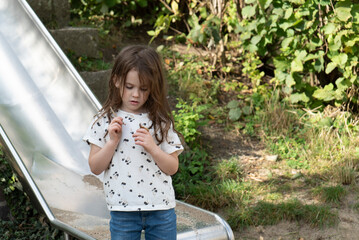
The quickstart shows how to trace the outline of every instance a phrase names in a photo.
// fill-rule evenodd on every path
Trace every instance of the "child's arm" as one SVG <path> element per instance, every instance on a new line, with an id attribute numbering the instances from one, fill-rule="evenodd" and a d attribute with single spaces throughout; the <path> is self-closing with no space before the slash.
<path id="1" fill-rule="evenodd" d="M 110 163 L 121 138 L 123 121 L 121 117 L 115 117 L 111 122 L 108 128 L 108 132 L 110 139 L 106 143 L 103 148 L 93 144 L 91 146 L 89 157 L 89 165 L 92 173 L 97 175 L 102 173 L 103 171 L 107 169 Z"/>
<path id="2" fill-rule="evenodd" d="M 172 175 L 176 173 L 178 169 L 179 162 L 178 160 L 178 156 L 177 152 L 175 152 L 171 154 L 169 154 L 165 152 L 155 143 L 153 138 L 149 132 L 145 129 L 143 128 L 139 128 L 133 136 L 135 139 L 136 144 L 142 146 L 149 153 L 150 153 L 156 163 L 161 170 L 165 173 L 169 175 Z"/>

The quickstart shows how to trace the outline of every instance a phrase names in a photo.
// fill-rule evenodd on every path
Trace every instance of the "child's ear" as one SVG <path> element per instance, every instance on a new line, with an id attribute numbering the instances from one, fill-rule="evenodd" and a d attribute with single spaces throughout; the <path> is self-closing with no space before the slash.
<path id="1" fill-rule="evenodd" d="M 112 81 L 113 81 L 116 88 L 120 88 L 120 82 L 118 78 L 119 77 L 114 76 L 116 77 L 113 77 Z"/>

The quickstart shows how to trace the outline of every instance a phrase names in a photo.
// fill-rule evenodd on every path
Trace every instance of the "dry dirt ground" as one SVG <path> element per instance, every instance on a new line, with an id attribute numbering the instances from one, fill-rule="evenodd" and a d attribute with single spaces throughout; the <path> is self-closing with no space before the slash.
<path id="1" fill-rule="evenodd" d="M 284 221 L 272 226 L 256 226 L 234 231 L 235 239 L 238 240 L 352 240 L 359 239 L 359 212 L 353 208 L 353 205 L 358 202 L 359 197 L 357 191 L 353 192 L 349 192 L 344 200 L 337 206 L 331 210 L 338 212 L 339 220 L 338 224 L 334 227 L 314 228 L 307 224 Z M 202 136 L 205 143 L 211 147 L 211 151 L 216 157 L 225 159 L 231 156 L 239 156 L 240 160 L 245 172 L 246 178 L 250 178 L 254 181 L 261 181 L 268 178 L 268 172 L 274 162 L 267 160 L 268 154 L 259 140 L 245 137 L 235 132 L 224 132 L 222 128 L 209 127 Z M 305 203 L 312 203 L 316 200 L 309 198 L 309 194 L 301 193 L 300 200 Z"/>

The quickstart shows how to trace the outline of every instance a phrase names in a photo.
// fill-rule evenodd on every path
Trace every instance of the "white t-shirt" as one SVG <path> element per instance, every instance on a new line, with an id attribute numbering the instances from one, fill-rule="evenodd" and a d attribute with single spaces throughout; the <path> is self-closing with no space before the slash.
<path id="1" fill-rule="evenodd" d="M 115 113 L 123 119 L 122 134 L 120 142 L 116 150 L 108 169 L 104 172 L 104 191 L 106 196 L 107 206 L 110 211 L 132 211 L 165 210 L 170 209 L 175 207 L 175 196 L 171 177 L 160 170 L 150 154 L 144 150 L 142 146 L 136 145 L 132 136 L 139 128 L 139 124 L 148 128 L 152 125 L 147 113 L 137 115 L 119 110 Z M 102 148 L 109 139 L 108 134 L 105 139 L 104 136 L 108 128 L 109 122 L 107 116 L 104 116 L 99 119 L 95 118 L 92 122 L 88 130 L 83 138 L 84 141 L 94 144 Z M 162 150 L 169 154 L 177 151 L 179 155 L 183 151 L 183 147 L 177 134 L 171 128 L 168 132 L 168 137 L 159 145 Z M 154 132 L 153 127 L 148 130 L 154 138 Z"/>

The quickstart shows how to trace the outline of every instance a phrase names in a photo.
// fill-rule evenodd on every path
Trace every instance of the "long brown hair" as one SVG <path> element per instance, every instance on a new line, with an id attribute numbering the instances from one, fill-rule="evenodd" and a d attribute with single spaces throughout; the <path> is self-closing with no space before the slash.
<path id="1" fill-rule="evenodd" d="M 116 109 L 120 109 L 122 102 L 122 96 L 127 74 L 133 69 L 138 72 L 141 85 L 144 83 L 148 84 L 150 91 L 149 97 L 144 106 L 148 112 L 149 118 L 152 122 L 155 133 L 159 131 L 161 135 L 155 134 L 156 140 L 161 144 L 167 137 L 168 131 L 172 125 L 174 129 L 174 123 L 173 119 L 167 98 L 167 84 L 164 73 L 161 59 L 158 53 L 150 47 L 141 45 L 134 45 L 123 48 L 121 51 L 116 57 L 109 82 L 109 91 L 108 96 L 101 110 L 99 117 L 102 116 L 107 115 L 111 122 L 111 108 Z M 115 85 L 118 81 L 120 85 L 118 89 Z"/>

